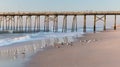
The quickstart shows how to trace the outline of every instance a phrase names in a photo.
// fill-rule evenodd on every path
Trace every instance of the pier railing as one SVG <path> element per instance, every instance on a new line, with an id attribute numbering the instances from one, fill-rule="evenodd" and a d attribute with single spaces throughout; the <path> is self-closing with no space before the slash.
<path id="1" fill-rule="evenodd" d="M 100 20 L 102 20 L 104 23 L 104 30 L 106 30 L 106 16 L 109 15 L 113 15 L 115 16 L 114 25 L 113 24 L 115 31 L 116 29 L 116 15 L 120 15 L 120 11 L 81 11 L 79 12 L 0 12 L 0 27 L 1 31 L 8 31 L 10 30 L 16 32 L 39 32 L 41 28 L 40 26 L 41 22 L 40 20 L 40 16 L 45 16 L 44 21 L 44 30 L 45 32 L 49 32 L 49 29 L 50 25 L 49 21 L 53 21 L 53 32 L 57 32 L 58 30 L 58 19 L 59 19 L 58 17 L 62 15 L 63 17 L 64 15 L 62 26 L 62 32 L 67 32 L 67 17 L 70 16 L 74 16 L 73 19 L 72 26 L 71 30 L 72 32 L 77 31 L 78 27 L 77 29 L 77 16 L 81 15 L 84 16 L 83 29 L 84 32 L 86 32 L 86 16 L 90 15 L 94 16 L 93 32 L 94 31 L 96 31 L 96 22 Z M 101 17 L 97 16 L 99 15 L 104 15 Z M 53 18 L 49 17 L 52 16 L 53 16 Z M 31 21 L 34 20 L 34 22 Z"/>

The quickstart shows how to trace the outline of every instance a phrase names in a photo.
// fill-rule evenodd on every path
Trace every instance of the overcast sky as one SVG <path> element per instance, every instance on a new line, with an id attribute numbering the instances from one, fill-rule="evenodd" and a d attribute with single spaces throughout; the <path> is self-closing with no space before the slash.
<path id="1" fill-rule="evenodd" d="M 100 11 L 107 10 L 120 10 L 120 0 L 0 0 L 0 12 L 3 11 L 77 11 L 92 10 L 102 10 Z"/>

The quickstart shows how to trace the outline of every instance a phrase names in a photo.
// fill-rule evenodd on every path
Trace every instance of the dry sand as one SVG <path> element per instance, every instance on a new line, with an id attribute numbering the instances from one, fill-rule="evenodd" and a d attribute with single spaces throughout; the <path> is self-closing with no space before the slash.
<path id="1" fill-rule="evenodd" d="M 77 42 L 73 43 L 73 46 L 66 46 L 59 48 L 50 49 L 45 51 L 39 52 L 34 56 L 32 57 L 31 61 L 27 63 L 26 67 L 120 67 L 120 30 L 116 30 L 118 31 L 110 31 L 91 34 L 85 34 L 85 37 L 80 38 Z"/>

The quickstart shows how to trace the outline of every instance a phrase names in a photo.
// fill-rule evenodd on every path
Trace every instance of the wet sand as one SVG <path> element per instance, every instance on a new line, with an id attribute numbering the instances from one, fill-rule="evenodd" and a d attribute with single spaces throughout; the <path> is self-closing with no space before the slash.
<path id="1" fill-rule="evenodd" d="M 80 38 L 78 38 L 78 41 L 73 43 L 73 45 L 71 46 L 63 46 L 59 48 L 55 48 L 44 51 L 39 52 L 34 56 L 32 58 L 26 65 L 26 67 L 120 67 L 120 63 L 119 65 L 120 59 L 120 30 L 114 31 L 115 30 L 109 31 L 109 30 L 105 32 L 86 34 L 85 33 L 84 37 Z"/>

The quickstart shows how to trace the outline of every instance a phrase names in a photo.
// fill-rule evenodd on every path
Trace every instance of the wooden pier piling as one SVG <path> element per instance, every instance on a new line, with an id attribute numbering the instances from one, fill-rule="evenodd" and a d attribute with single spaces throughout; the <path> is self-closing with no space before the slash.
<path id="1" fill-rule="evenodd" d="M 71 32 L 77 31 L 77 15 L 74 15 L 72 25 L 72 31 Z"/>
<path id="2" fill-rule="evenodd" d="M 53 32 L 58 32 L 58 15 L 56 15 L 54 16 L 54 20 L 53 23 L 54 21 L 53 26 Z"/>
<path id="3" fill-rule="evenodd" d="M 116 14 L 115 17 L 114 26 L 114 30 L 116 30 Z"/>
<path id="4" fill-rule="evenodd" d="M 104 30 L 106 30 L 106 15 L 104 15 Z"/>
<path id="5" fill-rule="evenodd" d="M 45 32 L 49 32 L 49 15 L 46 15 L 45 18 L 44 26 L 44 30 Z"/>
<path id="6" fill-rule="evenodd" d="M 84 23 L 83 28 L 83 32 L 86 32 L 86 15 L 84 15 Z"/>
<path id="7" fill-rule="evenodd" d="M 95 33 L 96 29 L 96 15 L 94 15 L 94 23 L 93 30 Z"/>
<path id="8" fill-rule="evenodd" d="M 36 32 L 40 31 L 40 16 L 35 16 L 35 21 L 34 28 L 34 32 Z"/>
<path id="9" fill-rule="evenodd" d="M 67 32 L 67 15 L 65 15 L 63 19 L 63 23 L 62 32 Z"/>

